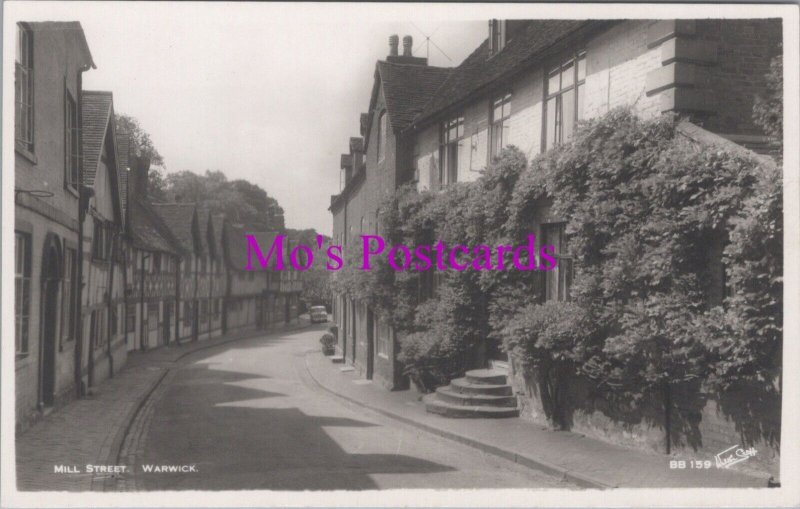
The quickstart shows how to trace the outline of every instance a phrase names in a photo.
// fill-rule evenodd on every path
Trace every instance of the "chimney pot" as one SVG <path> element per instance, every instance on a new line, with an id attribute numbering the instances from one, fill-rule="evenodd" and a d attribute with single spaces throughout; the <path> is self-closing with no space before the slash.
<path id="1" fill-rule="evenodd" d="M 413 56 L 412 53 L 413 40 L 412 36 L 408 35 L 407 35 L 403 37 L 403 56 Z"/>
<path id="2" fill-rule="evenodd" d="M 399 38 L 397 34 L 389 36 L 389 40 L 390 52 L 390 56 L 398 56 L 398 52 Z"/>

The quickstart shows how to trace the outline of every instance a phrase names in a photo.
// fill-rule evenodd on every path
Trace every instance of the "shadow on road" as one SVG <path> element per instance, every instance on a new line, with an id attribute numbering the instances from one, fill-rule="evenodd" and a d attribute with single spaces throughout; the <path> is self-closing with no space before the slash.
<path id="1" fill-rule="evenodd" d="M 324 429 L 332 427 L 364 428 L 377 426 L 369 422 L 330 415 L 308 415 L 296 406 L 296 396 L 255 388 L 271 377 L 219 369 L 217 364 L 198 362 L 178 370 L 155 408 L 144 452 L 136 466 L 137 474 L 144 482 L 138 484 L 148 490 L 201 489 L 207 490 L 240 489 L 305 490 L 361 490 L 378 488 L 370 474 L 430 473 L 452 471 L 451 467 L 401 454 L 347 453 Z M 164 465 L 196 465 L 197 473 L 142 473 L 141 464 Z M 291 392 L 293 382 L 282 380 Z M 237 344 L 236 349 L 250 345 Z M 253 346 L 265 346 L 257 341 Z"/>

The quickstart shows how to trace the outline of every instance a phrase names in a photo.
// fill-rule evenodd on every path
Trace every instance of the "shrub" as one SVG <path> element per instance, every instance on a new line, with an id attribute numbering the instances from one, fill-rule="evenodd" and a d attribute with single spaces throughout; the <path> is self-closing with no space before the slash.
<path id="1" fill-rule="evenodd" d="M 321 336 L 320 341 L 322 347 L 323 353 L 328 354 L 333 352 L 335 348 L 336 342 L 337 344 L 336 337 L 332 334 L 328 332 Z"/>

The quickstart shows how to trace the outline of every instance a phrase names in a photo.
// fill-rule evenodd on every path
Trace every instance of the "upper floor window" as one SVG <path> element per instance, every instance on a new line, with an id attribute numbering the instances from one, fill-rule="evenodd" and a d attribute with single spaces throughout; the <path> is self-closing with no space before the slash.
<path id="1" fill-rule="evenodd" d="M 33 151 L 33 40 L 32 31 L 22 23 L 17 23 L 17 31 L 15 69 L 15 141 L 28 151 Z"/>
<path id="2" fill-rule="evenodd" d="M 546 88 L 545 141 L 545 149 L 552 148 L 570 139 L 574 131 L 577 121 L 583 119 L 586 67 L 586 52 L 582 51 L 550 68 L 546 77 Z"/>
<path id="3" fill-rule="evenodd" d="M 503 147 L 508 143 L 508 136 L 510 125 L 511 103 L 511 94 L 509 93 L 495 98 L 492 102 L 491 116 L 490 121 L 491 138 L 490 151 L 490 160 L 494 157 L 498 156 Z"/>
<path id="4" fill-rule="evenodd" d="M 28 353 L 29 324 L 30 318 L 31 292 L 31 237 L 25 233 L 15 232 L 15 350 L 17 355 L 23 355 Z"/>
<path id="5" fill-rule="evenodd" d="M 153 259 L 152 270 L 153 273 L 160 273 L 162 270 L 162 263 L 161 254 L 156 252 L 152 254 Z"/>
<path id="6" fill-rule="evenodd" d="M 542 224 L 543 236 L 542 245 L 553 245 L 555 250 L 556 267 L 551 270 L 544 272 L 544 300 L 549 301 L 564 301 L 569 300 L 569 295 L 572 279 L 572 259 L 568 253 L 568 249 L 567 240 L 565 232 L 565 223 Z"/>
<path id="7" fill-rule="evenodd" d="M 489 21 L 489 49 L 491 56 L 502 50 L 505 46 L 507 41 L 507 28 L 505 20 L 493 19 Z"/>
<path id="8" fill-rule="evenodd" d="M 78 184 L 79 152 L 78 119 L 76 102 L 69 91 L 65 91 L 65 181 L 67 185 L 77 189 Z"/>
<path id="9" fill-rule="evenodd" d="M 379 115 L 377 138 L 377 161 L 383 161 L 385 156 L 386 128 L 386 112 L 382 111 Z"/>
<path id="10" fill-rule="evenodd" d="M 106 230 L 102 222 L 98 220 L 94 220 L 93 240 L 92 251 L 93 259 L 100 260 L 106 260 Z"/>
<path id="11" fill-rule="evenodd" d="M 458 175 L 458 158 L 464 135 L 464 116 L 459 116 L 446 121 L 442 124 L 440 137 L 441 141 L 440 156 L 439 181 L 442 186 L 456 182 Z"/>

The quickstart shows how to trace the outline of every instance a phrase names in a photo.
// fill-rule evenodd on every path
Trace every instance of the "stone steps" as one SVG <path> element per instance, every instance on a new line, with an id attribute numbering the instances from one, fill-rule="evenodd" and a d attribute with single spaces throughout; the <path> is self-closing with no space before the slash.
<path id="1" fill-rule="evenodd" d="M 511 386 L 507 384 L 507 377 L 505 371 L 494 369 L 480 369 L 467 372 L 463 378 L 453 379 L 449 386 L 437 388 L 437 391 L 422 398 L 428 412 L 452 418 L 496 418 L 517 417 L 519 413 L 518 403 Z"/>

